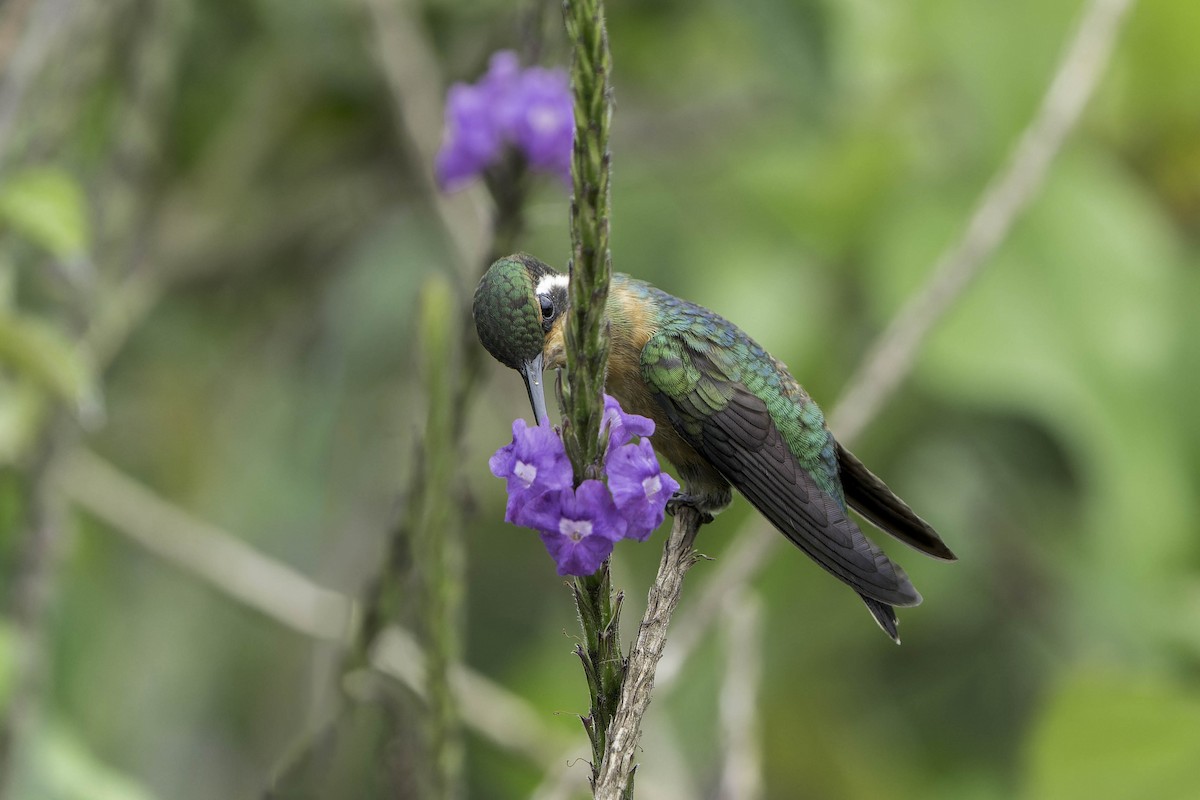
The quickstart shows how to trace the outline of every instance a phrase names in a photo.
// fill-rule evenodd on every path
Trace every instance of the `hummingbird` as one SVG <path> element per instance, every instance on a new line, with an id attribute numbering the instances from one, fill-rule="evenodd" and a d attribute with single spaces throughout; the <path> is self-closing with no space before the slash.
<path id="1" fill-rule="evenodd" d="M 783 365 L 734 324 L 711 311 L 624 274 L 613 273 L 607 303 L 610 352 L 605 386 L 626 411 L 650 418 L 657 424 L 650 443 L 675 466 L 683 487 L 668 507 L 691 506 L 707 521 L 730 505 L 735 488 L 784 536 L 827 571 L 857 592 L 880 627 L 899 644 L 895 607 L 914 607 L 923 600 L 901 567 L 866 537 L 847 512 L 851 508 L 874 526 L 931 557 L 952 562 L 957 558 L 936 532 L 830 433 L 820 408 Z M 473 315 L 480 342 L 494 358 L 521 374 L 538 424 L 547 419 L 542 370 L 565 367 L 564 321 L 569 314 L 568 277 L 528 254 L 520 253 L 496 260 L 481 279 L 473 299 Z"/>

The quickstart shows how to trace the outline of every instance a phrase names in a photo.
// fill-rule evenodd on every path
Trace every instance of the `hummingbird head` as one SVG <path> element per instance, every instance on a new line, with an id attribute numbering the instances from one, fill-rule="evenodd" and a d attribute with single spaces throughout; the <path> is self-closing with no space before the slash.
<path id="1" fill-rule="evenodd" d="M 488 352 L 504 365 L 516 370 L 522 375 L 537 422 L 548 419 L 542 382 L 543 354 L 547 338 L 566 310 L 568 277 L 529 255 L 521 253 L 502 258 L 493 263 L 481 280 L 476 290 L 473 303 L 473 316 L 480 341 Z"/>

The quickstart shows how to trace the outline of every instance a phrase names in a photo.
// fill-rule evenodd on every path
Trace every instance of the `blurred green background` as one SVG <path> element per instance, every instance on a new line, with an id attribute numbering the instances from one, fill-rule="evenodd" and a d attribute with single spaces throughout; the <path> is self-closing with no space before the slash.
<path id="1" fill-rule="evenodd" d="M 479 77 L 494 49 L 526 49 L 543 29 L 542 64 L 566 64 L 558 10 L 495 0 L 9 0 L 0 7 L 0 707 L 7 796 L 27 800 L 255 798 L 317 731 L 321 753 L 279 784 L 278 797 L 405 797 L 419 794 L 425 707 L 401 681 L 364 677 L 336 644 L 278 620 L 298 607 L 291 576 L 357 598 L 380 572 L 432 455 L 426 446 L 429 330 L 465 324 L 451 301 L 421 317 L 418 298 L 470 289 L 482 265 L 460 263 L 461 243 L 483 235 L 468 193 L 439 210 L 428 184 L 446 85 Z M 859 455 L 940 531 L 962 560 L 945 566 L 888 543 L 926 599 L 901 615 L 904 646 L 890 646 L 854 598 L 796 551 L 781 549 L 654 701 L 642 750 L 639 798 L 716 798 L 733 752 L 746 752 L 765 798 L 1192 798 L 1200 755 L 1200 377 L 1200 3 L 1158 0 L 1133 9 L 1096 97 L 1040 193 L 964 299 L 932 335 L 911 378 L 856 446 Z M 1082 6 L 1078 0 L 745 0 L 741 3 L 613 0 L 608 8 L 615 76 L 613 264 L 733 319 L 787 364 L 827 410 L 875 336 L 962 229 L 973 203 L 1033 114 Z M 522 698 L 551 757 L 512 752 L 519 720 L 496 705 L 465 707 L 465 797 L 580 797 L 587 765 L 567 770 L 568 794 L 544 783 L 587 749 L 576 715 L 587 708 L 570 596 L 533 534 L 502 524 L 503 488 L 485 464 L 528 404 L 517 375 L 487 361 L 449 458 L 460 467 L 454 497 L 466 497 L 461 648 L 467 666 Z M 566 192 L 552 178 L 534 182 L 520 247 L 563 267 L 569 250 Z M 388 575 L 387 621 L 421 632 L 422 550 L 398 540 Z M 663 534 L 617 550 L 614 581 L 627 592 L 626 641 L 633 636 Z M 755 517 L 742 500 L 701 535 L 700 548 L 718 559 L 692 570 L 681 615 Z M 733 680 L 751 693 L 741 724 L 722 711 L 731 651 L 762 666 Z M 171 546 L 188 524 L 245 543 L 251 549 Z M 277 600 L 278 614 L 234 599 L 231 584 Z M 480 733 L 478 721 L 499 717 L 500 736 Z M 444 218 L 475 226 L 445 235 Z"/>

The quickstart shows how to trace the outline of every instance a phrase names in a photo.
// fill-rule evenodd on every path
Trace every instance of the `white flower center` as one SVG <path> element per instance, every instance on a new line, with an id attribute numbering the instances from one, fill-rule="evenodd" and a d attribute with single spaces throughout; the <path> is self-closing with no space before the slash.
<path id="1" fill-rule="evenodd" d="M 584 537 L 591 535 L 593 526 L 591 521 L 585 520 L 572 520 L 565 518 L 561 518 L 559 528 L 561 533 L 577 543 Z"/>
<path id="2" fill-rule="evenodd" d="M 539 133 L 546 134 L 554 132 L 560 126 L 562 115 L 553 106 L 543 105 L 530 109 L 528 120 L 531 128 Z"/>
<path id="3" fill-rule="evenodd" d="M 660 475 L 657 474 L 643 480 L 642 484 L 645 494 L 648 498 L 652 498 L 657 495 L 662 491 L 662 485 Z"/>
<path id="4" fill-rule="evenodd" d="M 513 469 L 514 473 L 522 483 L 525 488 L 528 488 L 536 478 L 537 474 L 537 466 L 530 464 L 526 464 L 518 459 Z"/>

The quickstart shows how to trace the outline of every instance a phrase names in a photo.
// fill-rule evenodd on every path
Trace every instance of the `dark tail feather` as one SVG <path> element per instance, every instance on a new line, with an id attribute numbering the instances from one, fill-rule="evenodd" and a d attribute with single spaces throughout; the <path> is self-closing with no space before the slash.
<path id="1" fill-rule="evenodd" d="M 869 597 L 859 594 L 877 623 L 886 634 L 894 640 L 896 644 L 900 644 L 898 633 L 898 620 L 893 607 Z"/>
<path id="2" fill-rule="evenodd" d="M 838 442 L 837 449 L 841 480 L 847 504 L 879 529 L 922 552 L 933 557 L 949 561 L 958 560 L 955 555 L 928 524 L 918 516 L 877 477 L 872 473 L 847 449 Z"/>

